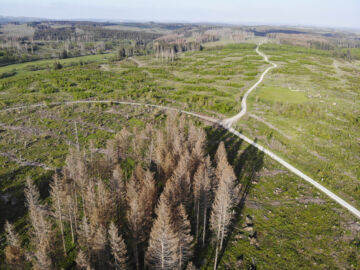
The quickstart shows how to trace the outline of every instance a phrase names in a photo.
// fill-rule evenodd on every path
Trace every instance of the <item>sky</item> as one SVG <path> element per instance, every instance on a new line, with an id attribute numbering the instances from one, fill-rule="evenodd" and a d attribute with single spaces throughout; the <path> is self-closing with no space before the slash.
<path id="1" fill-rule="evenodd" d="M 20 16 L 55 19 L 99 19 L 123 21 L 145 21 L 168 22 L 208 22 L 242 24 L 265 24 L 288 25 L 323 26 L 360 28 L 360 0 L 0 0 L 0 16 Z"/>

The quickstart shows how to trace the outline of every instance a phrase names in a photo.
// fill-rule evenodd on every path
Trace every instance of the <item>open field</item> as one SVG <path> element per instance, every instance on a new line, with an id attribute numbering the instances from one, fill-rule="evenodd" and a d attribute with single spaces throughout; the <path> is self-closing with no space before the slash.
<path id="1" fill-rule="evenodd" d="M 308 101 L 308 98 L 305 93 L 304 93 L 300 90 L 292 90 L 284 88 L 267 86 L 268 87 L 263 87 L 257 91 L 256 90 L 256 95 L 257 101 L 255 102 L 261 101 L 265 102 L 282 103 L 299 104 L 304 103 Z"/>
<path id="2" fill-rule="evenodd" d="M 0 74 L 16 72 L 15 74 L 20 75 L 40 70 L 48 70 L 52 69 L 55 62 L 60 63 L 63 67 L 81 65 L 92 63 L 99 63 L 106 62 L 111 58 L 115 56 L 115 54 L 97 54 L 99 55 L 94 55 L 82 56 L 65 59 L 61 59 L 41 60 L 28 62 L 24 63 L 16 64 L 0 67 Z"/>
<path id="3" fill-rule="evenodd" d="M 358 165 L 359 161 L 359 148 L 358 139 L 360 132 L 358 123 L 360 110 L 358 99 L 360 81 L 356 78 L 360 71 L 353 63 L 336 60 L 316 52 L 305 52 L 298 48 L 278 47 L 271 45 L 263 45 L 263 52 L 274 56 L 269 58 L 278 64 L 279 68 L 271 72 L 266 78 L 258 90 L 253 92 L 249 99 L 250 106 L 249 113 L 264 121 L 259 121 L 253 117 L 242 119 L 238 125 L 239 130 L 251 137 L 257 137 L 259 142 L 271 149 L 293 164 L 297 164 L 300 169 L 308 173 L 313 177 L 321 180 L 324 185 L 359 207 L 360 192 L 359 183 L 360 173 Z"/>
<path id="4" fill-rule="evenodd" d="M 332 58 L 326 51 L 304 49 L 300 47 L 266 44 L 259 48 L 280 66 L 268 74 L 262 84 L 248 97 L 249 105 L 248 114 L 236 125 L 237 129 L 278 154 L 295 166 L 316 179 L 355 206 L 360 207 L 359 163 L 360 117 L 359 91 L 360 87 L 358 62 L 350 62 Z M 110 61 L 100 55 L 64 60 L 62 69 L 34 71 L 29 70 L 29 65 L 44 67 L 54 62 L 49 60 L 9 66 L 0 69 L 17 69 L 19 74 L 0 80 L 0 109 L 28 104 L 87 99 L 98 100 L 130 100 L 171 106 L 220 118 L 232 116 L 241 110 L 240 101 L 243 94 L 253 84 L 268 65 L 254 52 L 255 44 L 238 44 L 207 48 L 203 51 L 182 53 L 173 61 L 166 61 L 150 56 L 136 57 L 136 60 Z M 244 204 L 221 260 L 220 269 L 257 267 L 261 269 L 356 269 L 360 264 L 360 226 L 353 216 L 274 162 L 227 133 L 207 127 L 209 151 L 212 155 L 221 139 L 226 141 L 230 162 L 238 169 L 237 174 L 246 192 Z M 39 108 L 0 113 L 0 160 L 3 165 L 0 169 L 2 205 L 5 216 L 15 223 L 20 232 L 26 230 L 25 223 L 23 190 L 25 175 L 31 175 L 41 190 L 42 198 L 46 199 L 48 182 L 52 173 L 39 167 L 19 166 L 20 162 L 31 161 L 55 169 L 63 166 L 69 146 L 76 146 L 75 128 L 78 130 L 80 146 L 88 145 L 92 141 L 97 152 L 102 154 L 106 140 L 126 126 L 136 127 L 140 130 L 149 122 L 161 121 L 166 117 L 160 111 L 149 108 L 134 108 L 130 106 L 105 104 L 97 105 L 49 106 Z M 197 264 L 210 269 L 213 249 L 205 250 L 197 257 Z M 252 216 L 253 226 L 244 225 L 246 214 Z M 70 65 L 72 61 L 84 61 L 83 65 Z"/>
<path id="5" fill-rule="evenodd" d="M 212 156 L 220 141 L 224 139 L 229 155 L 229 160 L 234 166 L 245 194 L 244 203 L 222 258 L 220 269 L 236 267 L 245 268 L 255 265 L 260 268 L 278 268 L 284 267 L 291 262 L 290 269 L 305 268 L 326 269 L 331 265 L 334 269 L 355 266 L 358 262 L 358 235 L 360 227 L 351 214 L 308 185 L 262 154 L 235 137 L 221 130 L 207 127 L 209 151 Z M 96 153 L 103 153 L 106 140 L 125 127 L 135 127 L 140 130 L 148 123 L 156 123 L 164 119 L 164 114 L 156 109 L 107 104 L 93 105 L 51 106 L 8 113 L 8 121 L 2 125 L 0 153 L 8 153 L 21 160 L 34 161 L 52 168 L 62 168 L 69 146 L 76 146 L 75 128 L 77 128 L 80 146 L 84 147 L 92 141 Z M 11 219 L 21 217 L 24 212 L 24 199 L 22 191 L 25 175 L 31 176 L 39 188 L 44 199 L 47 195 L 47 184 L 53 172 L 36 167 L 24 167 L 6 156 L 2 156 L 3 167 L 1 173 L 2 182 L 1 187 L 3 198 L 9 200 L 2 211 Z M 204 249 L 201 256 L 197 256 L 197 263 L 203 264 L 203 269 L 212 268 L 212 251 Z M 24 216 L 15 223 L 19 231 L 26 230 Z M 246 215 L 251 215 L 254 224 L 250 227 L 244 224 Z M 333 254 L 342 259 L 334 261 Z"/>
<path id="6" fill-rule="evenodd" d="M 63 100 L 88 98 L 107 99 L 111 98 L 120 99 L 146 101 L 156 104 L 172 104 L 200 112 L 213 111 L 220 114 L 231 115 L 240 109 L 237 103 L 241 98 L 242 92 L 254 82 L 259 75 L 264 64 L 261 57 L 254 53 L 254 44 L 246 44 L 242 45 L 230 45 L 223 50 L 210 49 L 199 52 L 191 52 L 183 54 L 176 61 L 168 62 L 150 56 L 137 58 L 144 64 L 140 67 L 133 61 L 129 60 L 118 62 L 110 62 L 101 66 L 94 64 L 83 66 L 79 66 L 39 73 L 22 74 L 0 81 L 0 88 L 3 89 L 0 98 L 0 103 L 5 107 L 23 103 L 47 101 L 47 102 Z M 94 60 L 101 60 L 104 56 L 89 57 Z M 21 92 L 21 96 L 13 95 Z M 66 60 L 71 63 L 71 58 Z M 9 65 L 7 69 L 12 70 Z"/>
<path id="7" fill-rule="evenodd" d="M 303 180 L 293 175 L 272 160 L 236 138 L 223 133 L 227 139 L 227 149 L 239 149 L 238 153 L 233 153 L 231 161 L 235 164 L 246 164 L 240 174 L 243 188 L 248 190 L 242 210 L 228 243 L 227 248 L 223 255 L 221 269 L 248 269 L 254 266 L 258 269 L 336 269 L 356 269 L 359 265 L 359 241 L 360 223 L 349 213 L 314 188 L 305 184 Z M 206 269 L 211 269 L 211 259 L 213 250 L 209 250 L 204 263 L 209 265 Z M 209 128 L 209 138 L 218 138 L 219 133 Z"/>

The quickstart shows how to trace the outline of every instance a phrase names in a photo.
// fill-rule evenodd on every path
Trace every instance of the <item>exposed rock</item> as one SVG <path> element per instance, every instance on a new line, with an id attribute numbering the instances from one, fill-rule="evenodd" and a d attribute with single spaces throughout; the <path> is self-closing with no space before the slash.
<path id="1" fill-rule="evenodd" d="M 262 169 L 258 174 L 258 176 L 270 177 L 275 176 L 279 174 L 288 174 L 288 171 L 284 170 L 270 170 L 266 168 Z"/>
<path id="2" fill-rule="evenodd" d="M 243 264 L 243 255 L 241 255 L 237 257 L 237 260 L 235 265 L 237 269 L 238 269 L 242 268 Z"/>
<path id="3" fill-rule="evenodd" d="M 247 215 L 245 221 L 248 226 L 251 225 L 253 225 L 253 218 L 249 215 Z"/>
<path id="4" fill-rule="evenodd" d="M 300 203 L 307 204 L 313 203 L 316 204 L 323 204 L 326 202 L 322 199 L 317 197 L 315 198 L 311 197 L 307 197 L 303 196 L 305 197 L 301 197 L 296 200 Z"/>
<path id="5" fill-rule="evenodd" d="M 248 226 L 244 228 L 244 231 L 248 232 L 253 233 L 254 230 L 252 226 Z"/>
<path id="6" fill-rule="evenodd" d="M 261 204 L 260 203 L 253 200 L 246 200 L 246 202 L 245 203 L 248 208 L 256 209 L 260 209 L 261 208 Z"/>
<path id="7" fill-rule="evenodd" d="M 257 233 L 255 230 L 253 233 L 248 236 L 251 238 L 257 238 Z"/>
<path id="8" fill-rule="evenodd" d="M 252 237 L 249 237 L 250 243 L 252 245 L 258 246 L 258 242 L 256 238 Z"/>

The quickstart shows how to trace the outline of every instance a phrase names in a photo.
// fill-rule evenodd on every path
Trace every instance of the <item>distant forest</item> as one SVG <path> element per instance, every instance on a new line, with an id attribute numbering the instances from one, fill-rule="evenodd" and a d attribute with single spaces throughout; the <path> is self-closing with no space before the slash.
<path id="1" fill-rule="evenodd" d="M 273 43 L 288 44 L 329 51 L 335 57 L 342 58 L 347 60 L 360 59 L 360 37 L 354 33 L 347 33 L 332 31 L 322 31 L 314 29 L 304 29 L 271 27 L 267 26 L 249 27 L 227 27 L 215 25 L 171 23 L 107 23 L 84 21 L 36 21 L 36 22 L 0 24 L 0 66 L 43 59 L 58 59 L 97 54 L 114 53 L 119 56 L 118 59 L 135 55 L 153 54 L 159 57 L 174 60 L 176 53 L 192 50 L 201 50 L 206 43 L 224 40 L 228 42 L 239 43 L 258 37 L 265 37 Z"/>

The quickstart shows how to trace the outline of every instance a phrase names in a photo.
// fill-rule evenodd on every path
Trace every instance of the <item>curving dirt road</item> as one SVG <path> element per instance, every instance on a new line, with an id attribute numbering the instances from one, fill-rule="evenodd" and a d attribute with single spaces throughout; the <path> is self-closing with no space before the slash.
<path id="1" fill-rule="evenodd" d="M 263 152 L 270 157 L 281 164 L 290 171 L 295 174 L 321 191 L 340 205 L 351 212 L 357 217 L 360 218 L 360 211 L 345 201 L 325 187 L 296 168 L 284 160 L 274 153 L 255 142 L 237 131 L 231 127 L 224 125 L 223 121 L 207 116 L 191 112 L 186 111 L 179 109 L 166 106 L 134 102 L 118 101 L 106 100 L 96 101 L 92 101 L 84 100 L 82 101 L 78 101 L 58 102 L 50 104 L 52 105 L 67 105 L 76 104 L 97 103 L 118 104 L 136 106 L 142 106 L 158 108 L 160 109 L 174 111 L 196 117 L 200 119 L 204 120 L 213 124 L 219 125 L 238 137 L 257 148 L 259 150 Z M 48 105 L 42 104 L 35 104 L 26 106 L 22 106 L 0 110 L 0 112 L 7 112 L 13 110 L 28 108 L 43 107 Z"/>
<path id="2" fill-rule="evenodd" d="M 257 44 L 256 51 L 259 55 L 263 57 L 266 62 L 272 65 L 272 66 L 267 68 L 261 75 L 258 81 L 249 89 L 248 90 L 243 97 L 241 103 L 241 111 L 236 115 L 230 118 L 224 119 L 221 123 L 225 128 L 229 128 L 242 117 L 246 114 L 247 110 L 247 98 L 250 93 L 255 89 L 256 89 L 258 85 L 262 82 L 266 74 L 272 69 L 276 68 L 277 66 L 278 65 L 268 60 L 268 58 L 266 55 L 259 51 L 259 46 L 260 48 L 261 44 Z"/>

